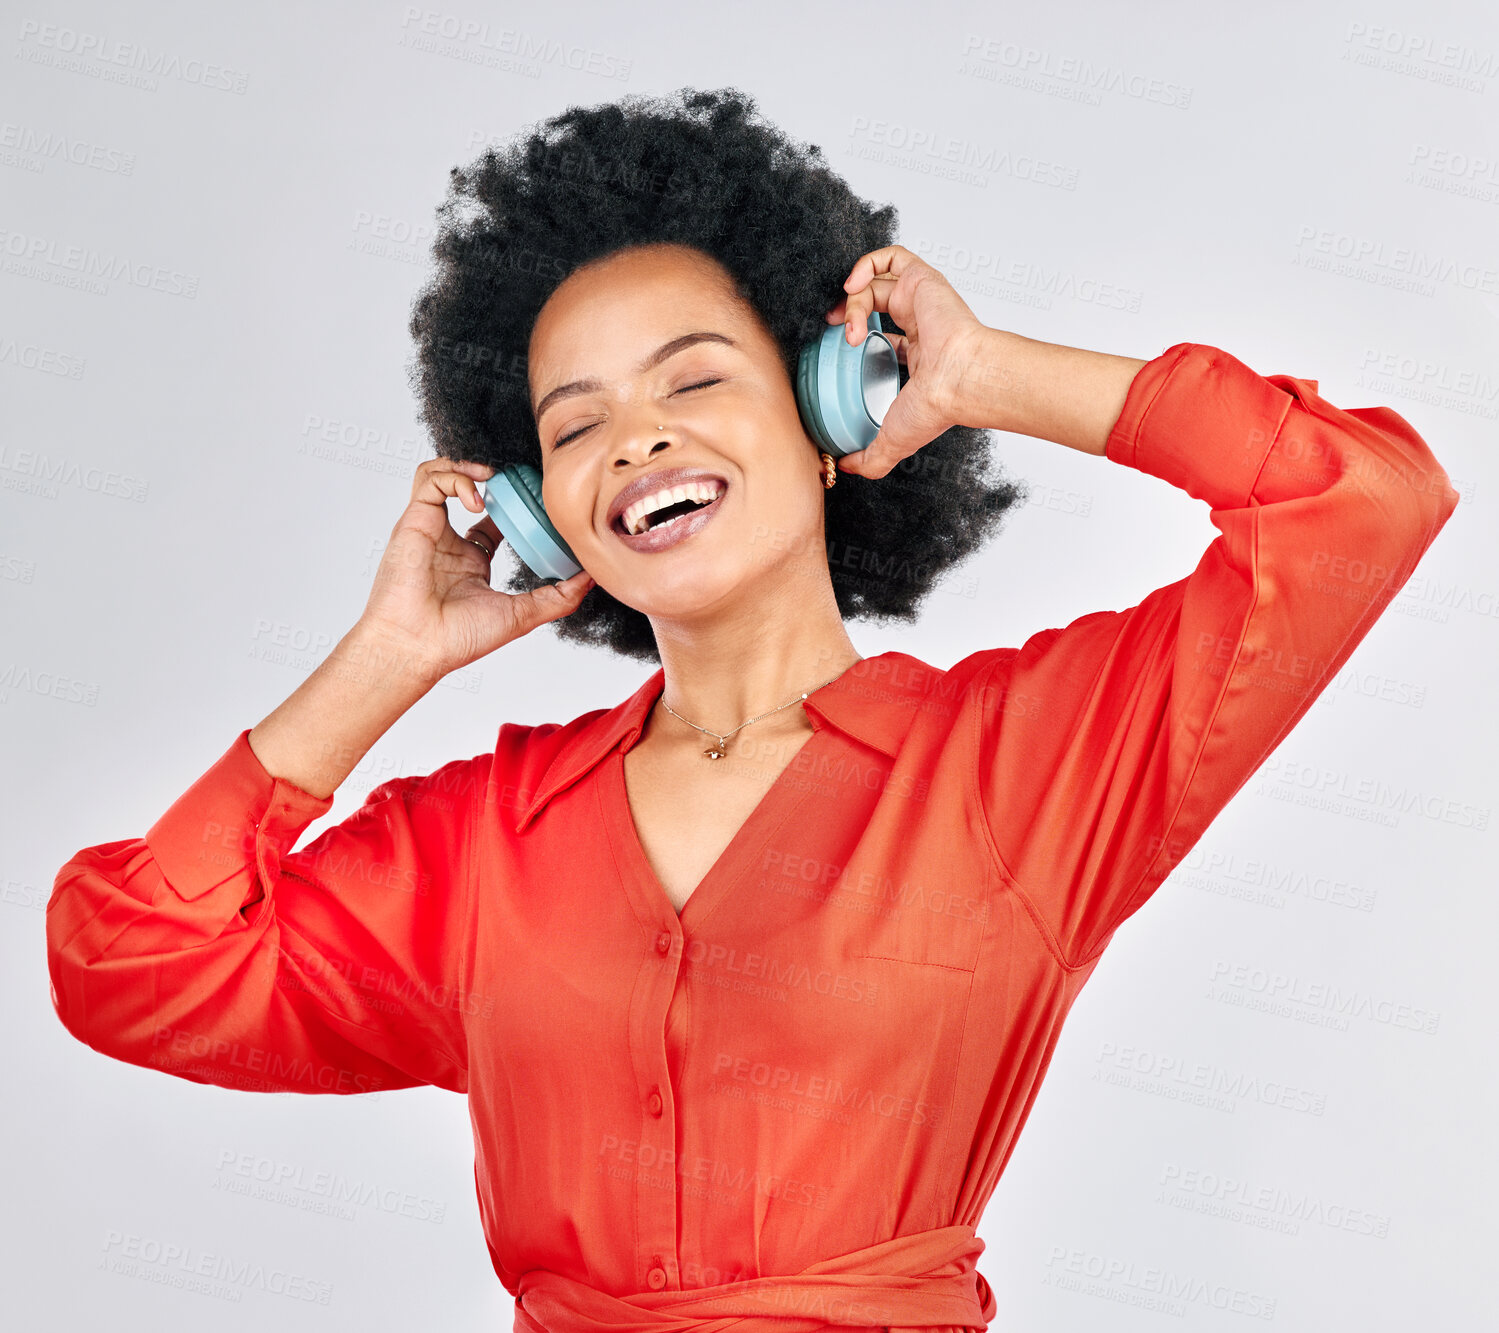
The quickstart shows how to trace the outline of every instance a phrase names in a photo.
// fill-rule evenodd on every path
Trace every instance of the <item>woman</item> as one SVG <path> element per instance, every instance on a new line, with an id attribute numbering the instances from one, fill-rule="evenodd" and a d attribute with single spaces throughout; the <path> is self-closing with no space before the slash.
<path id="1" fill-rule="evenodd" d="M 748 98 L 687 91 L 677 106 L 640 101 L 570 112 L 453 178 L 434 281 L 415 305 L 416 384 L 440 457 L 420 465 L 360 621 L 300 689 L 230 748 L 142 837 L 81 850 L 59 873 L 46 918 L 55 1007 L 70 1033 L 113 1057 L 223 1086 L 340 1093 L 431 1084 L 469 1095 L 479 1205 L 492 1259 L 524 1330 L 623 1328 L 659 1333 L 732 1316 L 799 1333 L 828 1326 L 980 1328 L 997 1313 L 974 1232 L 1033 1102 L 1068 1011 L 1108 943 L 1292 727 L 1402 586 L 1458 500 L 1420 436 L 1392 410 L 1334 408 L 1309 380 L 1259 375 L 1219 348 L 1180 342 L 1149 361 L 1047 344 L 981 325 L 939 272 L 893 242 L 894 210 L 866 207 L 820 161 L 753 118 Z M 1208 503 L 1220 533 L 1191 573 L 1123 612 L 1098 611 L 1009 648 L 983 646 L 944 671 L 898 651 L 861 657 L 844 617 L 902 617 L 994 528 L 1022 491 L 984 478 L 989 428 L 1031 434 L 1150 473 Z M 439 679 L 542 625 L 659 666 L 621 702 L 558 724 L 501 726 L 493 750 L 375 789 L 359 811 L 296 853 L 290 849 L 370 746 Z M 828 320 L 858 344 L 873 310 L 890 317 L 909 376 L 872 447 L 832 464 L 802 428 L 790 378 L 798 346 Z M 540 465 L 548 514 L 587 573 L 549 587 L 518 566 L 508 594 L 489 587 L 499 532 L 486 517 L 458 536 L 445 501 L 482 513 L 477 484 L 516 460 Z"/>

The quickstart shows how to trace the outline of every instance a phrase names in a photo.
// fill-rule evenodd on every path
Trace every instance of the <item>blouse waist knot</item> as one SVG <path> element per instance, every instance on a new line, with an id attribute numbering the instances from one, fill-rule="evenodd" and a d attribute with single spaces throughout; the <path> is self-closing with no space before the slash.
<path id="1" fill-rule="evenodd" d="M 985 1245 L 970 1225 L 952 1225 L 900 1237 L 813 1264 L 798 1274 L 769 1276 L 686 1290 L 643 1291 L 618 1298 L 550 1270 L 534 1269 L 520 1275 L 514 1321 L 516 1333 L 740 1333 L 816 1333 L 830 1325 L 933 1330 L 985 1329 L 997 1310 L 992 1291 L 975 1264 Z"/>

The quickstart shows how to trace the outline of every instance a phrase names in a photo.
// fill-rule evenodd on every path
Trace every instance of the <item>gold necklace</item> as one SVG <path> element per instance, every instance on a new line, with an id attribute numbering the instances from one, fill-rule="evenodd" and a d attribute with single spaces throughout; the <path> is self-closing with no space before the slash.
<path id="1" fill-rule="evenodd" d="M 691 722 L 666 704 L 663 695 L 660 700 L 663 707 L 675 717 L 703 733 L 717 738 L 719 744 L 702 752 L 712 761 L 726 757 L 726 740 L 745 727 L 787 707 L 806 700 L 810 694 L 837 679 L 836 675 L 810 691 L 804 692 L 780 706 L 741 724 L 726 735 L 722 735 Z"/>

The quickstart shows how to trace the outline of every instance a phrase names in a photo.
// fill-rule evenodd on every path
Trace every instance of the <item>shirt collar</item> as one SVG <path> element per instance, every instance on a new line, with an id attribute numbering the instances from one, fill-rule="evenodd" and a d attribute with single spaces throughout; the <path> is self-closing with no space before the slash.
<path id="1" fill-rule="evenodd" d="M 827 725 L 894 759 L 933 683 L 945 673 L 906 653 L 892 651 L 859 661 L 834 680 L 811 693 L 803 703 L 815 732 Z M 533 797 L 514 826 L 522 834 L 551 798 L 586 776 L 618 746 L 627 750 L 635 744 L 664 686 L 664 667 L 658 667 L 631 696 L 611 709 L 593 714 L 580 722 L 549 765 Z"/>

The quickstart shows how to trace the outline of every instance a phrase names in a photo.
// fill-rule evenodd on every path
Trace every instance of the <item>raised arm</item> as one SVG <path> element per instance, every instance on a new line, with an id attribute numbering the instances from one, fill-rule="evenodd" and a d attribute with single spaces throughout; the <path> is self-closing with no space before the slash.
<path id="1" fill-rule="evenodd" d="M 1321 397 L 1315 380 L 1259 375 L 1212 345 L 1178 343 L 1137 370 L 1104 446 L 1108 460 L 1152 474 L 1207 503 L 1219 532 L 1190 576 L 1154 591 L 1126 612 L 1101 611 L 1031 636 L 1020 649 L 990 649 L 969 659 L 982 700 L 977 789 L 996 860 L 1065 966 L 1080 967 L 1096 959 L 1120 923 L 1138 909 L 1302 716 L 1399 591 L 1459 501 L 1445 473 L 1410 423 L 1386 407 L 1339 409 Z M 1073 412 L 1074 441 L 1089 440 L 1085 409 Z M 1002 370 L 974 377 L 1002 385 Z"/>
<path id="2" fill-rule="evenodd" d="M 265 723 L 269 761 L 327 789 L 318 796 L 267 769 L 243 730 L 223 754 L 143 835 L 81 849 L 58 871 L 45 915 L 52 1002 L 65 1028 L 82 1042 L 117 1059 L 198 1082 L 250 1090 L 345 1094 L 430 1084 L 462 1093 L 467 1087 L 466 1019 L 486 1003 L 471 993 L 465 964 L 476 827 L 492 754 L 446 764 L 428 776 L 393 779 L 372 790 L 361 808 L 296 853 L 290 850 L 303 830 L 332 806 L 332 792 L 369 746 L 426 686 L 402 684 L 402 663 L 382 660 L 369 640 L 348 638 Z"/>
<path id="3" fill-rule="evenodd" d="M 46 909 L 46 932 L 53 1004 L 67 1031 L 102 1053 L 196 1081 L 257 1090 L 349 1093 L 427 1084 L 467 1091 L 466 1019 L 484 1013 L 493 998 L 473 994 L 469 975 L 470 905 L 479 817 L 494 755 L 447 763 L 430 775 L 389 780 L 371 792 L 360 810 L 297 853 L 291 850 L 304 828 L 331 807 L 333 792 L 378 738 L 444 676 L 576 608 L 589 583 L 587 575 L 513 595 L 489 589 L 489 560 L 502 536 L 487 516 L 460 538 L 450 524 L 445 503 L 456 497 L 473 513 L 485 511 L 476 485 L 494 471 L 484 464 L 428 458 L 414 470 L 410 501 L 390 534 L 365 613 L 294 694 L 253 729 L 241 733 L 217 762 L 142 836 L 83 848 L 60 869 Z"/>

